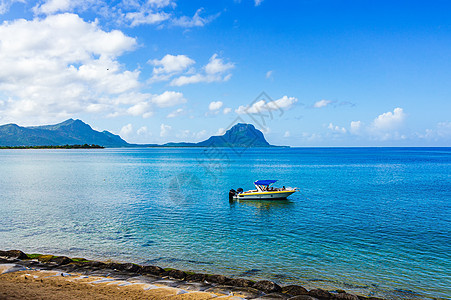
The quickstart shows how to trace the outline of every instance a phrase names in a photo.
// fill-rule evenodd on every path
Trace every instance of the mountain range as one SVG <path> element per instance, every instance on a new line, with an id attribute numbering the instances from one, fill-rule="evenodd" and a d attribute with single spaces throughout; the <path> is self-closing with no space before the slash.
<path id="1" fill-rule="evenodd" d="M 49 146 L 93 144 L 100 145 L 106 147 L 274 147 L 267 142 L 262 132 L 257 129 L 251 124 L 238 123 L 228 130 L 221 136 L 212 136 L 206 140 L 198 143 L 167 143 L 162 145 L 152 144 L 131 144 L 122 139 L 121 137 L 107 131 L 100 132 L 93 129 L 87 124 L 80 120 L 69 119 L 61 123 L 53 125 L 26 127 L 19 126 L 15 124 L 8 124 L 0 126 L 0 146 L 14 147 L 17 146 Z"/>

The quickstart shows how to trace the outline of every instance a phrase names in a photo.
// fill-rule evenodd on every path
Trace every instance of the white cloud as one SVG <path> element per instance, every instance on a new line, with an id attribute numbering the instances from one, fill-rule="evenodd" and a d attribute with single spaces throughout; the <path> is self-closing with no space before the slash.
<path id="1" fill-rule="evenodd" d="M 320 108 L 325 107 L 329 104 L 333 102 L 329 100 L 324 100 L 324 99 L 316 102 L 315 103 L 313 106 L 315 108 Z"/>
<path id="2" fill-rule="evenodd" d="M 393 130 L 399 127 L 403 122 L 406 116 L 403 110 L 404 109 L 397 107 L 399 108 L 395 108 L 393 112 L 387 112 L 380 115 L 373 121 L 373 125 L 376 130 L 387 131 Z"/>
<path id="3" fill-rule="evenodd" d="M 127 109 L 127 113 L 133 116 L 141 116 L 145 118 L 147 118 L 153 115 L 153 113 L 151 109 L 151 105 L 150 102 L 146 102 L 144 101 L 136 104 Z"/>
<path id="4" fill-rule="evenodd" d="M 271 78 L 273 73 L 273 71 L 271 70 L 269 71 L 267 71 L 266 76 L 267 79 Z"/>
<path id="5" fill-rule="evenodd" d="M 214 74 L 223 73 L 235 67 L 233 63 L 224 63 L 223 59 L 219 58 L 217 54 L 214 54 L 210 59 L 208 64 L 205 66 L 205 70 L 207 74 Z"/>
<path id="6" fill-rule="evenodd" d="M 223 106 L 223 102 L 219 101 L 214 101 L 209 104 L 209 109 L 210 111 L 214 111 L 218 110 Z"/>
<path id="7" fill-rule="evenodd" d="M 10 22 L 5 22 L 0 25 L 1 50 L 0 55 L 0 96 L 4 99 L 9 99 L 0 112 L 0 116 L 7 120 L 26 124 L 52 121 L 84 112 L 93 113 L 103 111 L 112 115 L 123 113 L 130 107 L 138 103 L 149 99 L 150 95 L 140 93 L 139 70 L 128 71 L 117 60 L 124 52 L 134 50 L 137 44 L 135 39 L 127 36 L 117 30 L 107 32 L 102 30 L 96 22 L 86 22 L 77 15 L 66 13 L 29 21 L 22 19 Z"/>
<path id="8" fill-rule="evenodd" d="M 150 132 L 149 132 L 147 127 L 145 126 L 140 127 L 137 131 L 137 134 L 141 136 L 143 135 L 145 136 L 150 135 Z"/>
<path id="9" fill-rule="evenodd" d="M 176 5 L 174 1 L 170 0 L 147 0 L 147 2 L 150 6 L 154 7 L 159 8 L 170 6 L 175 7 Z"/>
<path id="10" fill-rule="evenodd" d="M 353 134 L 359 134 L 363 124 L 362 123 L 361 121 L 351 121 L 350 126 L 350 132 Z"/>
<path id="11" fill-rule="evenodd" d="M 232 109 L 228 107 L 223 109 L 223 114 L 229 114 L 232 110 Z"/>
<path id="12" fill-rule="evenodd" d="M 172 22 L 173 25 L 187 28 L 196 27 L 202 27 L 215 19 L 219 16 L 219 12 L 218 14 L 205 17 L 200 16 L 203 11 L 203 8 L 199 8 L 196 12 L 193 17 L 181 16 L 183 17 L 173 19 Z"/>
<path id="13" fill-rule="evenodd" d="M 291 135 L 290 131 L 285 131 L 284 136 L 285 138 L 289 138 Z"/>
<path id="14" fill-rule="evenodd" d="M 226 131 L 224 128 L 219 128 L 215 135 L 218 136 L 224 135 Z"/>
<path id="15" fill-rule="evenodd" d="M 184 75 L 174 79 L 170 82 L 172 86 L 181 86 L 189 84 L 204 82 L 211 82 L 228 81 L 231 77 L 231 73 L 228 72 L 234 68 L 234 64 L 229 62 L 228 63 L 224 63 L 223 59 L 219 58 L 217 54 L 214 54 L 210 59 L 208 64 L 203 68 L 206 73 L 199 73 L 192 75 Z"/>
<path id="16" fill-rule="evenodd" d="M 180 108 L 172 112 L 167 115 L 167 118 L 174 118 L 184 114 L 185 113 L 184 109 Z"/>
<path id="17" fill-rule="evenodd" d="M 128 138 L 133 131 L 133 127 L 132 124 L 128 124 L 124 126 L 123 126 L 120 131 L 119 135 L 124 138 Z"/>
<path id="18" fill-rule="evenodd" d="M 264 0 L 254 0 L 254 2 L 255 6 L 259 6 L 263 1 Z"/>
<path id="19" fill-rule="evenodd" d="M 271 111 L 287 109 L 291 107 L 295 103 L 299 100 L 294 97 L 283 96 L 283 97 L 277 100 L 268 102 L 264 100 L 260 100 L 254 103 L 250 106 L 239 106 L 239 108 L 235 110 L 236 113 L 241 114 L 258 114 L 267 111 Z"/>
<path id="20" fill-rule="evenodd" d="M 434 129 L 426 129 L 424 133 L 416 133 L 416 136 L 422 139 L 437 142 L 443 142 L 447 143 L 447 147 L 451 141 L 451 122 L 439 122 Z"/>
<path id="21" fill-rule="evenodd" d="M 204 8 L 199 8 L 192 17 L 185 16 L 175 17 L 176 13 L 175 10 L 177 6 L 174 0 L 122 0 L 118 1 L 96 0 L 41 0 L 33 9 L 34 13 L 38 15 L 49 15 L 57 13 L 84 11 L 90 10 L 94 12 L 98 18 L 104 18 L 106 22 L 115 22 L 119 25 L 126 25 L 133 27 L 143 25 L 155 25 L 164 26 L 161 24 L 169 24 L 188 28 L 193 27 L 202 27 L 209 23 L 218 17 L 219 13 L 214 15 L 206 16 L 201 16 Z M 6 11 L 13 2 L 25 2 L 25 0 L 0 0 L 0 9 Z"/>
<path id="22" fill-rule="evenodd" d="M 130 12 L 125 14 L 125 18 L 130 22 L 130 27 L 134 27 L 145 24 L 157 24 L 167 20 L 170 18 L 170 14 L 163 12 L 156 12 L 145 10 L 144 9 L 136 12 Z"/>
<path id="23" fill-rule="evenodd" d="M 152 103 L 156 104 L 159 107 L 169 107 L 184 103 L 186 103 L 186 99 L 184 98 L 183 94 L 179 92 L 169 91 L 165 91 L 163 94 L 154 96 L 152 99 Z"/>
<path id="24" fill-rule="evenodd" d="M 173 55 L 167 54 L 160 60 L 153 60 L 148 62 L 156 66 L 153 70 L 153 73 L 157 75 L 162 74 L 179 73 L 184 71 L 190 66 L 196 62 L 185 55 Z"/>
<path id="25" fill-rule="evenodd" d="M 166 137 L 172 129 L 173 128 L 169 125 L 163 124 L 163 122 L 160 126 L 160 137 Z"/>
<path id="26" fill-rule="evenodd" d="M 0 0 L 0 15 L 5 13 L 9 11 L 10 7 L 15 3 L 25 3 L 25 0 Z"/>
<path id="27" fill-rule="evenodd" d="M 343 134 L 347 132 L 347 131 L 344 127 L 340 127 L 336 125 L 334 127 L 333 123 L 329 123 L 328 127 L 327 128 L 336 133 L 343 133 Z"/>

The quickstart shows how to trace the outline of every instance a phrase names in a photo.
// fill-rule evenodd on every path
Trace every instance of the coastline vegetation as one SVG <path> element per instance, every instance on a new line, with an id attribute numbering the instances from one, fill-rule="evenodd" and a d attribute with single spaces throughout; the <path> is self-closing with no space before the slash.
<path id="1" fill-rule="evenodd" d="M 0 146 L 0 149 L 102 149 L 106 147 L 100 146 L 101 145 L 91 144 L 75 145 L 71 145 L 65 144 L 67 145 L 51 145 L 31 146 Z"/>

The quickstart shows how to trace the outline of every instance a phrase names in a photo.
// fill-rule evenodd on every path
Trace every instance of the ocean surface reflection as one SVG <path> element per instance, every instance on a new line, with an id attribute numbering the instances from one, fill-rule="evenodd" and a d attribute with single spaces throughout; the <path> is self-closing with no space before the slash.
<path id="1" fill-rule="evenodd" d="M 447 148 L 353 148 L 247 149 L 240 152 L 224 149 L 228 155 L 212 160 L 207 157 L 202 149 L 157 149 L 51 150 L 0 150 L 0 248 L 101 259 L 117 259 L 196 271 L 259 279 L 271 279 L 283 284 L 296 283 L 309 287 L 340 289 L 393 299 L 447 298 L 451 293 L 451 220 L 451 150 Z M 250 190 L 255 179 L 280 179 L 280 185 L 300 187 L 302 193 L 295 193 L 286 201 L 228 201 L 228 192 L 231 188 L 242 187 Z"/>

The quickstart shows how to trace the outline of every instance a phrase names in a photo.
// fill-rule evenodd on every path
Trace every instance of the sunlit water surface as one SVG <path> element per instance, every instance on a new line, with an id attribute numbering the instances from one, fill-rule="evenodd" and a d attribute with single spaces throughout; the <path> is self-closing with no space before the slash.
<path id="1" fill-rule="evenodd" d="M 112 259 L 257 279 L 269 279 L 284 284 L 298 283 L 308 288 L 344 289 L 348 291 L 394 299 L 449 298 L 451 294 L 451 148 L 400 148 L 192 149 L 157 148 L 153 149 L 53 150 L 0 150 L 0 249 L 21 249 L 26 252 L 50 253 L 98 259 Z M 261 202 L 228 202 L 228 191 L 232 188 L 250 189 L 255 179 L 279 179 L 279 185 L 298 187 L 302 190 L 285 201 Z"/>

